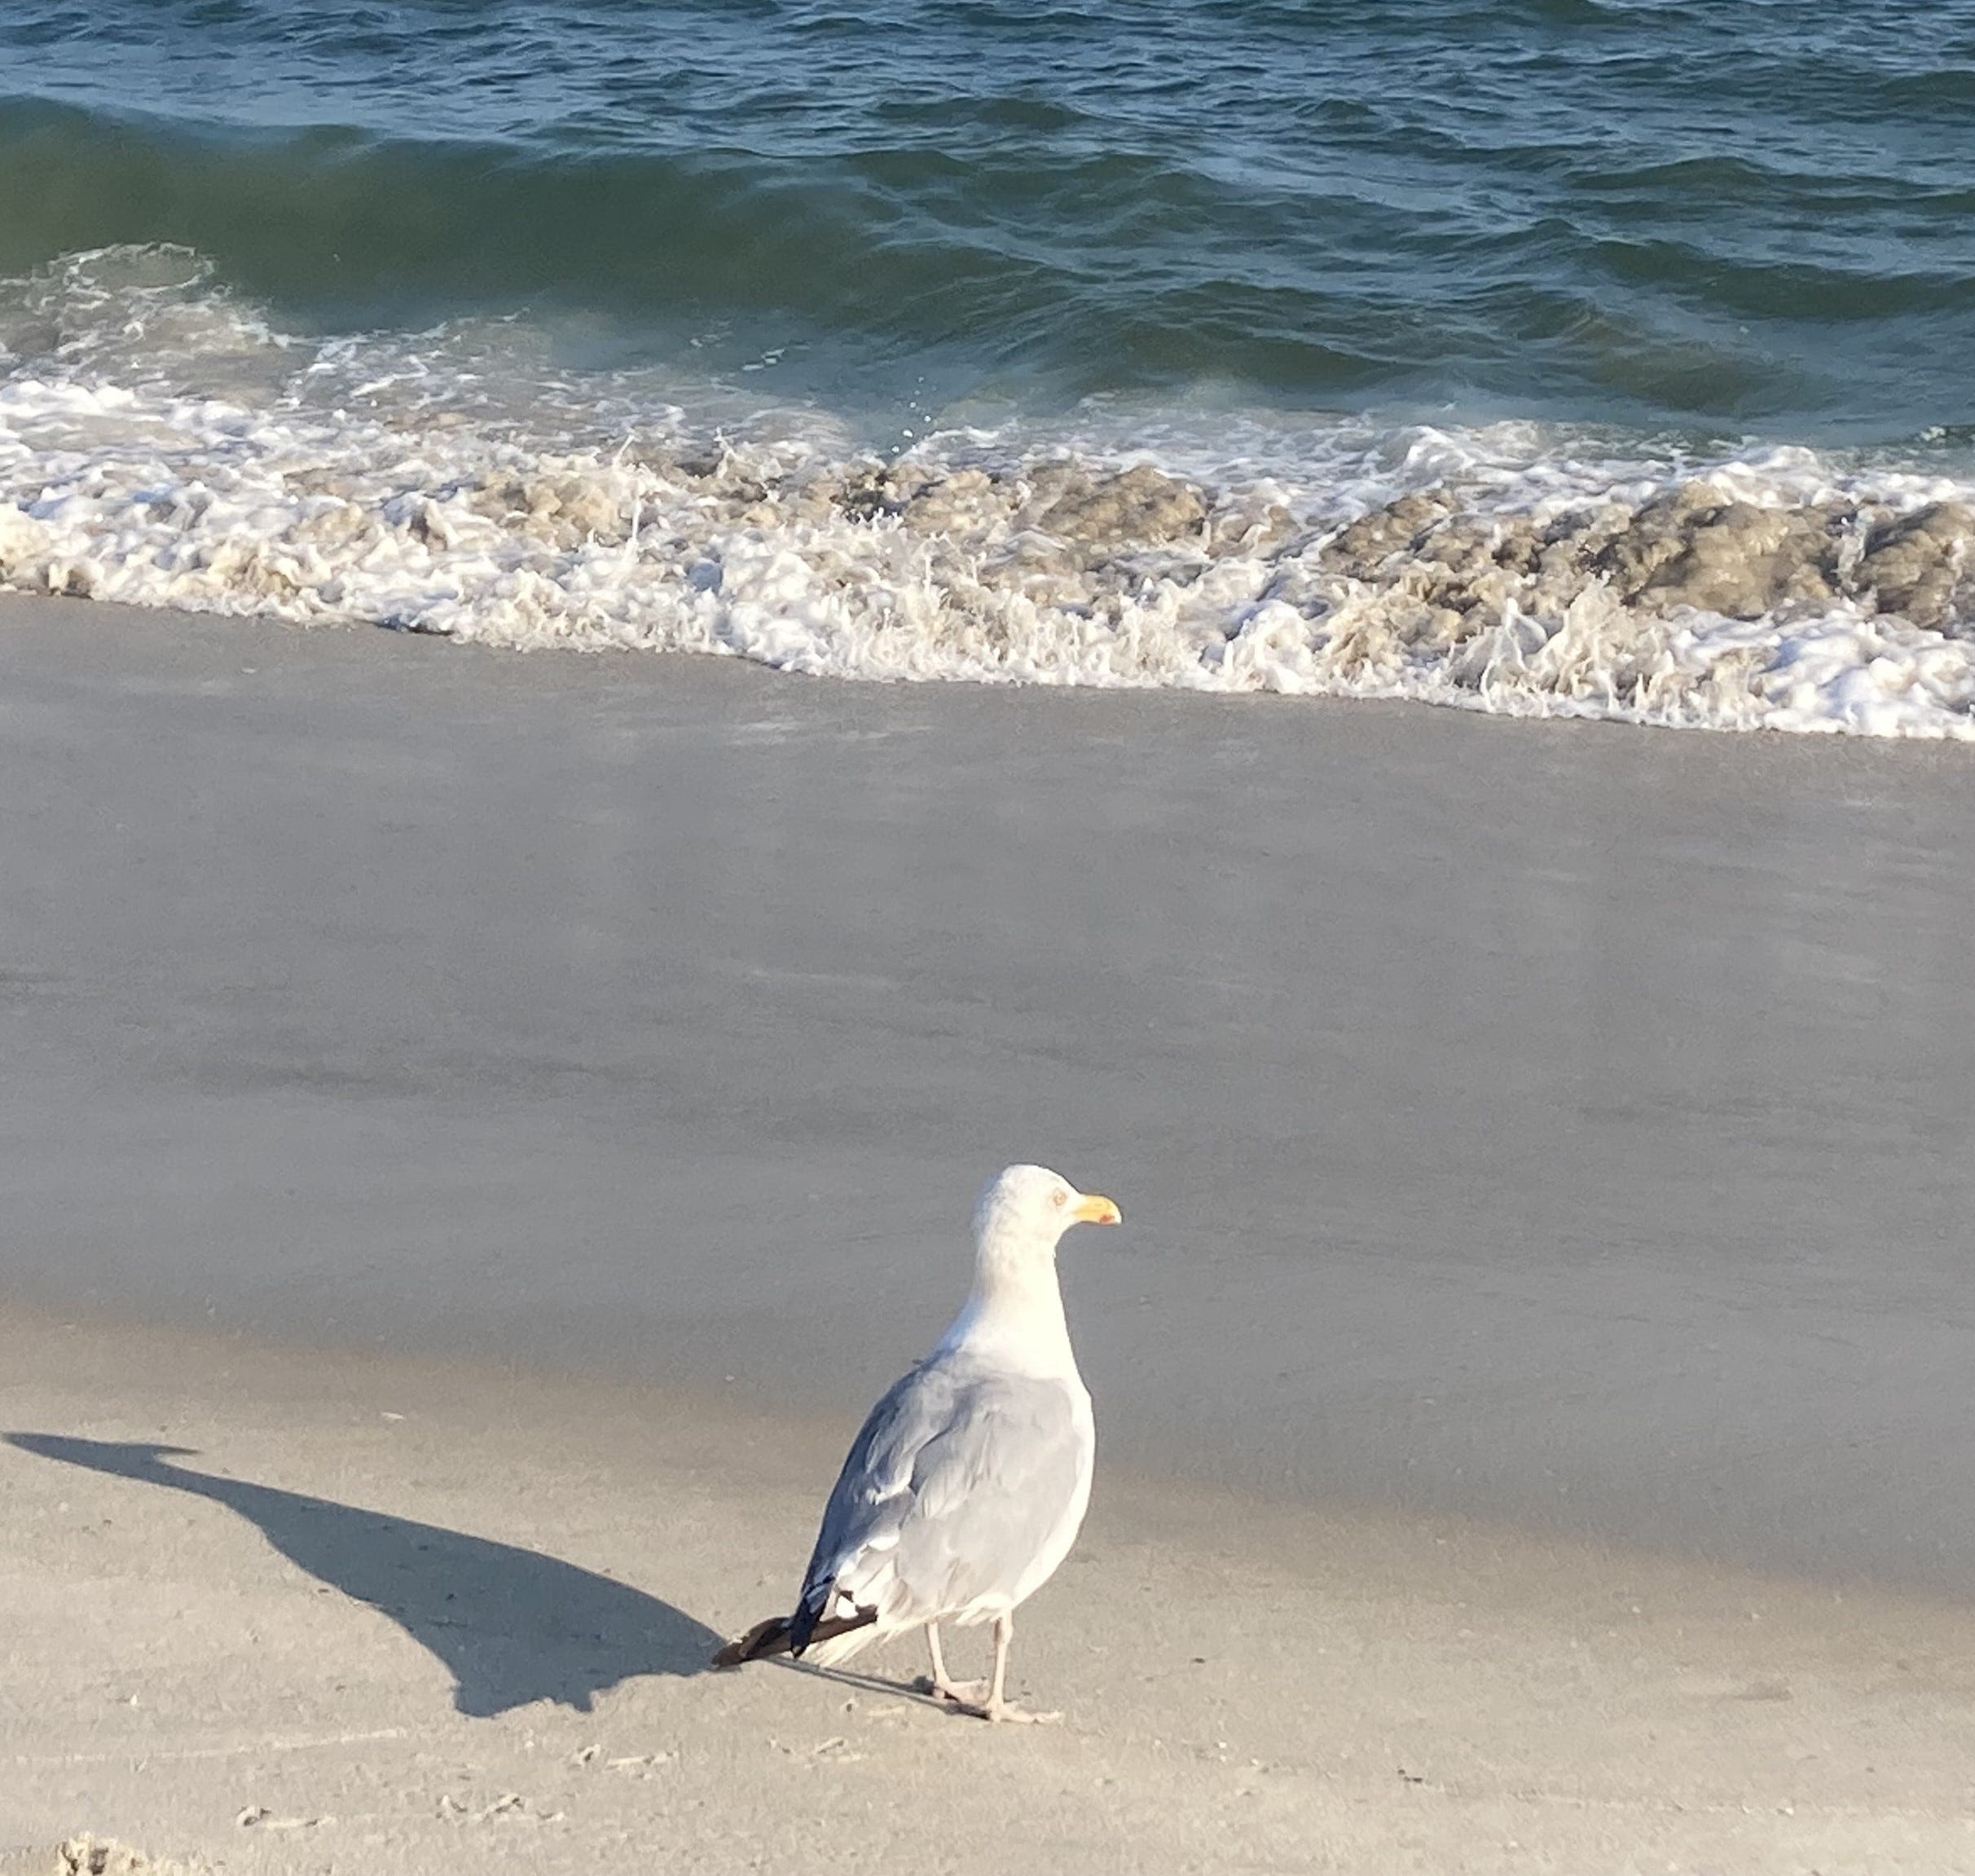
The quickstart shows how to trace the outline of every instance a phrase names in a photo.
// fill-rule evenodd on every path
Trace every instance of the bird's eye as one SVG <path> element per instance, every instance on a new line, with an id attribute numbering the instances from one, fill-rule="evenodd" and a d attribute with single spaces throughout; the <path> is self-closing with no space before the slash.
<path id="1" fill-rule="evenodd" d="M 1060 1209 L 1068 1202 L 1068 1193 L 1065 1189 L 1058 1188 L 1051 1194 L 1051 1201 L 1053 1205 Z"/>

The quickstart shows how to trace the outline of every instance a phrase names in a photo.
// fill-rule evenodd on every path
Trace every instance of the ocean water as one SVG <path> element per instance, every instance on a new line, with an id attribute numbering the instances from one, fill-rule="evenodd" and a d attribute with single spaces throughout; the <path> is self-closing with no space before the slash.
<path id="1" fill-rule="evenodd" d="M 1798 0 L 1431 0 L 1379 9 L 1304 0 L 1066 0 L 1066 4 L 440 0 L 423 6 L 0 2 L 0 581 L 26 589 L 438 632 L 505 645 L 718 652 L 834 677 L 1080 683 L 1413 698 L 1485 710 L 1702 727 L 1975 737 L 1975 0 L 1833 9 Z"/>

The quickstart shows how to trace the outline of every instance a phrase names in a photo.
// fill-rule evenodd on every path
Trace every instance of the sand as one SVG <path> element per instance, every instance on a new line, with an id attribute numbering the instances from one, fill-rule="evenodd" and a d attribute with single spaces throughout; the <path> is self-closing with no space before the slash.
<path id="1" fill-rule="evenodd" d="M 0 1116 L 11 1174 L 1 1266 L 7 1427 L 0 1569 L 14 1636 L 0 1724 L 0 1846 L 42 1868 L 79 1831 L 234 1869 L 667 1869 L 1858 1870 L 1975 1869 L 1966 1791 L 1975 1492 L 1963 1189 L 1971 1101 L 1968 759 L 1953 751 L 1483 721 L 1414 708 L 819 685 L 698 660 L 491 655 L 423 641 L 11 600 L 0 608 Z M 870 1396 L 940 1328 L 961 1282 L 958 1213 L 995 1165 L 1037 1155 L 1122 1201 L 1128 1230 L 1071 1239 L 1065 1275 L 1104 1443 L 1090 1536 L 1023 1626 L 1017 1676 L 1066 1726 L 1019 1737 L 945 1720 L 900 1696 L 781 1671 L 693 1674 L 710 1641 L 782 1601 L 841 1447 Z M 108 1455 L 81 1441 L 191 1447 L 197 1456 Z"/>
<path id="2" fill-rule="evenodd" d="M 807 1542 L 816 1495 L 844 1429 L 759 1418 L 706 1399 L 393 1359 L 311 1359 L 212 1337 L 59 1323 L 10 1311 L 0 1323 L 4 1411 L 0 1596 L 10 1614 L 9 1668 L 0 1702 L 0 1844 L 24 1852 L 0 1869 L 54 1870 L 53 1843 L 84 1832 L 166 1859 L 233 1870 L 1149 1871 L 1947 1872 L 1975 1867 L 1969 1611 L 1530 1541 L 1461 1524 L 1276 1509 L 1111 1473 L 1076 1557 L 1024 1616 L 1014 1665 L 1025 1696 L 1065 1711 L 1054 1728 L 996 1728 L 939 1714 L 895 1686 L 765 1667 L 702 1673 L 715 1636 L 778 1605 Z M 914 1649 L 869 1658 L 878 1677 L 917 1673 Z"/>

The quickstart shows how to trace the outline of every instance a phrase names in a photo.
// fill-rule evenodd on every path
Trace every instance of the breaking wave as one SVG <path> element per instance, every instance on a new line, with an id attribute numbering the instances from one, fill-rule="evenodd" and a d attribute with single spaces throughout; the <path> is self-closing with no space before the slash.
<path id="1" fill-rule="evenodd" d="M 695 379 L 684 368 L 565 372 L 544 336 L 516 321 L 455 322 L 424 333 L 308 339 L 279 331 L 183 249 L 103 249 L 0 286 L 0 580 L 15 589 L 310 622 L 366 622 L 504 647 L 705 652 L 838 679 L 1021 682 L 1408 699 L 1517 716 L 1596 717 L 1679 727 L 1975 738 L 1975 478 L 1966 438 L 1924 438 L 1903 451 L 1822 452 L 1516 423 L 1457 429 L 1281 413 L 1111 404 L 1049 425 L 939 421 L 906 449 L 878 450 L 829 412 L 772 404 L 742 377 Z"/>

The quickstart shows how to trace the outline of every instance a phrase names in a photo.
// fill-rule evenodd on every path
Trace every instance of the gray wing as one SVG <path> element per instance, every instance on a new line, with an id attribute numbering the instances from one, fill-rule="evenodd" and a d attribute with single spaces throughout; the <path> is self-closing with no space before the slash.
<path id="1" fill-rule="evenodd" d="M 827 1505 L 790 1633 L 798 1651 L 839 1592 L 861 1605 L 875 1576 L 889 1574 L 926 1620 L 988 1595 L 1009 1594 L 1058 1530 L 1082 1488 L 1089 1457 L 1067 1385 L 989 1372 L 938 1356 L 911 1371 L 878 1402 L 854 1442 Z"/>

